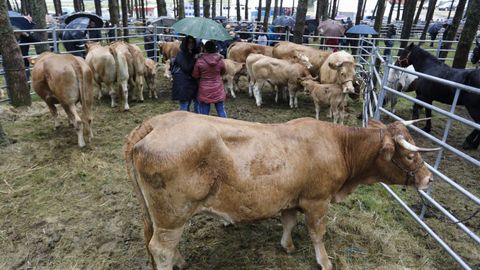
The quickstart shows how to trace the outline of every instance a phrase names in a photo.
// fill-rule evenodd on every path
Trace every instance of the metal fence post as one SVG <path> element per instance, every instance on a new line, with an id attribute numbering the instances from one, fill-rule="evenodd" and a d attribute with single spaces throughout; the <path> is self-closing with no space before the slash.
<path id="1" fill-rule="evenodd" d="M 115 41 L 119 40 L 118 39 L 118 35 L 117 30 L 118 32 L 118 26 L 116 25 L 114 25 L 114 31 L 115 35 L 114 38 L 115 36 Z"/>
<path id="2" fill-rule="evenodd" d="M 380 120 L 380 107 L 383 106 L 384 98 L 385 100 L 386 91 L 384 88 L 388 80 L 389 72 L 390 69 L 388 65 L 390 64 L 389 59 L 387 59 L 387 61 L 385 64 L 383 77 L 381 82 L 379 95 L 378 99 L 378 103 L 376 108 L 374 118 L 378 120 Z"/>
<path id="3" fill-rule="evenodd" d="M 438 42 L 438 45 L 436 53 L 436 57 L 439 58 L 440 54 L 443 41 L 441 38 Z"/>
<path id="4" fill-rule="evenodd" d="M 53 49 L 54 53 L 58 53 L 59 52 L 58 47 L 58 40 L 56 26 L 54 26 L 52 30 Z"/>
<path id="5" fill-rule="evenodd" d="M 157 55 L 158 57 L 157 46 L 158 39 L 157 32 L 157 26 L 158 25 L 154 24 L 154 30 L 153 34 L 154 32 L 153 41 L 153 51 L 154 61 L 157 62 L 158 62 L 158 60 Z"/>

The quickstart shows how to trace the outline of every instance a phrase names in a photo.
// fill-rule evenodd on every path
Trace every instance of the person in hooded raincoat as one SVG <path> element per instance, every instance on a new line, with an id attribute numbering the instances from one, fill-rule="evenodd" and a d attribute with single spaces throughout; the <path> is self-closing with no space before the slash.
<path id="1" fill-rule="evenodd" d="M 204 47 L 205 53 L 200 56 L 195 64 L 192 75 L 195 78 L 199 79 L 199 88 L 197 98 L 199 105 L 199 113 L 202 114 L 209 115 L 211 104 L 214 104 L 219 117 L 227 117 L 224 106 L 224 102 L 226 97 L 222 77 L 221 75 L 225 72 L 225 65 L 222 56 L 216 51 L 215 41 L 207 41 Z"/>
<path id="2" fill-rule="evenodd" d="M 195 59 L 195 55 L 197 52 L 196 40 L 191 36 L 186 36 L 183 40 L 180 47 L 180 52 L 171 61 L 170 71 L 171 71 L 173 81 L 172 92 L 172 100 L 179 100 L 180 110 L 189 111 L 192 100 L 194 105 L 194 112 L 198 113 L 198 108 L 196 98 L 198 89 L 197 80 L 191 76 L 194 68 L 196 60 Z"/>

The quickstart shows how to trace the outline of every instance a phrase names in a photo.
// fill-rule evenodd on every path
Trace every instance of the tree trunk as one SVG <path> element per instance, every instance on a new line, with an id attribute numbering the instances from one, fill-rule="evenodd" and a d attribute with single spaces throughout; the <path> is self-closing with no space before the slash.
<path id="1" fill-rule="evenodd" d="M 178 18 L 181 19 L 185 18 L 185 11 L 184 0 L 178 0 L 177 11 L 178 9 Z"/>
<path id="2" fill-rule="evenodd" d="M 80 9 L 82 12 L 85 11 L 84 1 L 83 0 L 79 0 L 80 8 Z"/>
<path id="3" fill-rule="evenodd" d="M 261 20 L 262 8 L 262 0 L 259 0 L 258 10 L 258 14 L 256 20 L 258 22 L 262 21 Z"/>
<path id="4" fill-rule="evenodd" d="M 355 25 L 361 24 L 360 23 L 362 19 L 362 17 L 361 13 L 363 6 L 363 2 L 365 1 L 361 0 L 358 0 L 357 9 L 357 11 L 355 21 Z"/>
<path id="5" fill-rule="evenodd" d="M 81 5 L 79 0 L 73 0 L 73 3 L 75 12 L 80 12 L 81 10 Z"/>
<path id="6" fill-rule="evenodd" d="M 444 40 L 453 41 L 456 36 L 458 28 L 460 24 L 461 19 L 462 19 L 467 0 L 459 0 L 455 13 L 453 20 L 446 37 Z M 450 49 L 452 44 L 451 42 L 443 42 L 441 48 L 442 50 L 440 51 L 439 58 L 446 58 L 448 54 L 448 51 L 443 51 Z"/>
<path id="7" fill-rule="evenodd" d="M 431 20 L 432 20 L 435 9 L 436 4 L 437 0 L 429 0 L 429 2 L 427 12 L 425 19 L 425 25 L 420 38 L 421 40 L 425 40 L 427 31 L 428 31 L 429 25 Z"/>
<path id="8" fill-rule="evenodd" d="M 167 13 L 166 4 L 165 0 L 158 0 L 156 1 L 157 5 L 157 13 L 159 17 L 162 16 L 167 16 Z"/>
<path id="9" fill-rule="evenodd" d="M 329 18 L 328 13 L 328 4 L 329 0 L 323 0 L 322 3 L 321 11 L 322 10 L 323 10 L 321 16 L 321 20 L 324 21 L 328 19 Z"/>
<path id="10" fill-rule="evenodd" d="M 216 0 L 212 0 L 212 10 L 211 15 L 212 13 L 212 19 L 216 17 Z"/>
<path id="11" fill-rule="evenodd" d="M 283 0 L 280 0 L 280 9 L 279 14 L 280 16 L 284 15 L 283 8 Z"/>
<path id="12" fill-rule="evenodd" d="M 268 24 L 270 12 L 271 6 L 271 0 L 266 0 L 265 7 L 265 13 L 263 27 L 264 25 L 264 30 L 267 31 Z"/>
<path id="13" fill-rule="evenodd" d="M 249 14 L 248 3 L 249 5 L 248 0 L 245 0 L 245 9 L 244 16 L 244 20 L 247 21 L 249 20 Z"/>
<path id="14" fill-rule="evenodd" d="M 140 9 L 141 19 L 143 23 L 144 26 L 146 22 L 146 13 L 145 4 L 145 0 L 140 0 Z"/>
<path id="15" fill-rule="evenodd" d="M 274 7 L 273 16 L 273 20 L 271 21 L 275 20 L 278 15 L 278 0 L 274 0 Z"/>
<path id="16" fill-rule="evenodd" d="M 236 0 L 236 10 L 237 22 L 241 21 L 241 11 L 240 0 Z"/>
<path id="17" fill-rule="evenodd" d="M 231 0 L 228 0 L 227 3 L 228 7 L 227 12 L 227 19 L 230 20 L 230 14 L 231 4 Z"/>
<path id="18" fill-rule="evenodd" d="M 63 12 L 62 11 L 61 1 L 59 0 L 54 0 L 53 2 L 55 10 L 55 15 L 57 16 L 61 16 Z"/>
<path id="19" fill-rule="evenodd" d="M 480 3 L 474 0 L 470 0 L 467 9 L 467 16 L 466 21 L 463 28 L 459 42 L 458 42 L 453 62 L 452 67 L 464 69 L 466 66 L 470 49 L 476 36 L 476 33 L 479 26 L 480 21 L 480 17 L 478 14 L 478 10 L 480 10 Z"/>
<path id="20" fill-rule="evenodd" d="M 219 0 L 220 10 L 220 14 L 218 15 L 223 16 L 223 0 Z"/>
<path id="21" fill-rule="evenodd" d="M 420 4 L 419 5 L 418 10 L 413 23 L 414 25 L 418 24 L 419 18 L 423 8 L 424 4 L 424 1 L 426 0 L 420 0 Z"/>
<path id="22" fill-rule="evenodd" d="M 409 5 L 409 0 L 405 0 L 404 5 L 404 7 L 403 12 L 401 17 L 403 22 L 404 20 L 405 22 L 405 18 L 406 14 L 408 14 L 408 12 L 406 12 L 406 10 Z"/>
<path id="23" fill-rule="evenodd" d="M 454 3 L 455 0 L 451 0 L 451 3 L 448 14 L 447 19 L 448 21 L 450 19 L 451 13 Z"/>
<path id="24" fill-rule="evenodd" d="M 31 8 L 29 4 L 29 0 L 21 0 L 21 14 L 25 15 L 29 15 L 33 12 L 31 12 Z"/>
<path id="25" fill-rule="evenodd" d="M 372 13 L 372 18 L 375 18 L 377 12 L 378 6 L 379 5 L 378 1 L 377 2 Z M 381 1 L 383 0 L 378 0 L 380 1 Z"/>
<path id="26" fill-rule="evenodd" d="M 12 7 L 9 0 L 7 0 L 6 3 L 7 3 L 7 7 L 8 11 L 12 11 Z M 3 133 L 3 130 L 1 128 L 1 124 L 0 124 L 0 145 L 1 143 L 1 135 L 2 135 L 1 133 Z"/>
<path id="27" fill-rule="evenodd" d="M 138 0 L 134 0 L 134 6 L 136 19 L 139 19 L 140 17 L 138 5 Z M 175 6 L 175 0 L 174 2 L 174 6 Z M 174 12 L 175 12 L 175 8 L 174 7 Z"/>
<path id="28" fill-rule="evenodd" d="M 368 0 L 364 0 L 363 7 L 362 6 L 362 11 L 361 15 L 362 19 L 364 18 L 366 6 Z"/>
<path id="29" fill-rule="evenodd" d="M 196 17 L 200 17 L 200 0 L 195 0 L 193 1 L 194 9 L 194 16 Z"/>
<path id="30" fill-rule="evenodd" d="M 118 0 L 109 0 L 109 4 L 110 20 L 113 26 L 119 26 L 119 11 Z"/>
<path id="31" fill-rule="evenodd" d="M 298 44 L 302 44 L 304 31 L 305 21 L 308 5 L 308 1 L 306 0 L 298 0 L 297 10 L 296 17 L 296 21 L 294 29 L 294 33 L 293 42 L 297 43 Z"/>
<path id="32" fill-rule="evenodd" d="M 129 33 L 128 28 L 128 13 L 127 0 L 121 0 L 122 19 L 122 23 L 124 28 L 123 31 L 124 40 L 128 42 L 128 37 Z"/>
<path id="33" fill-rule="evenodd" d="M 3 67 L 4 69 L 8 95 L 10 99 L 11 104 L 16 107 L 21 106 L 27 106 L 31 105 L 31 98 L 26 76 L 24 63 L 20 49 L 17 43 L 9 20 L 7 7 L 5 1 L 0 1 L 0 53 L 3 57 Z"/>
<path id="34" fill-rule="evenodd" d="M 101 4 L 101 0 L 94 0 L 95 9 L 95 13 L 99 16 L 101 17 L 102 15 Z"/>
<path id="35" fill-rule="evenodd" d="M 336 6 L 337 0 L 333 0 L 332 7 L 331 15 L 331 19 L 334 20 L 336 15 Z"/>
<path id="36" fill-rule="evenodd" d="M 391 22 L 392 17 L 396 1 L 393 1 L 393 3 L 391 5 L 388 17 L 387 24 L 390 24 Z"/>
<path id="37" fill-rule="evenodd" d="M 379 0 L 377 3 L 377 11 L 375 19 L 374 28 L 379 34 L 381 29 L 381 28 L 385 11 L 385 1 L 383 0 Z"/>
<path id="38" fill-rule="evenodd" d="M 399 0 L 399 4 L 398 2 L 397 6 L 396 21 L 399 21 L 400 19 L 400 14 L 401 4 L 400 0 Z M 433 0 L 435 1 L 437 0 Z"/>
<path id="39" fill-rule="evenodd" d="M 29 0 L 29 5 L 32 11 L 32 18 L 35 25 L 34 26 L 35 29 L 47 29 L 46 22 L 46 17 L 47 11 L 45 8 L 45 0 Z M 46 51 L 49 51 L 50 49 L 48 44 L 39 44 L 35 45 L 36 53 L 40 54 Z M 34 36 L 35 35 L 39 40 L 44 41 L 48 41 L 48 36 L 47 32 L 43 31 L 44 32 L 35 32 Z"/>
<path id="40" fill-rule="evenodd" d="M 210 0 L 203 0 L 203 16 L 206 18 L 210 18 Z"/>
<path id="41" fill-rule="evenodd" d="M 401 35 L 401 39 L 405 39 L 405 41 L 402 41 L 400 46 L 401 48 L 405 48 L 408 42 L 407 40 L 410 38 L 411 29 L 415 12 L 417 0 L 408 0 L 407 4 L 404 8 L 404 18 L 403 27 Z"/>
<path id="42" fill-rule="evenodd" d="M 173 0 L 173 8 L 174 18 L 178 19 L 178 2 L 177 0 Z"/>

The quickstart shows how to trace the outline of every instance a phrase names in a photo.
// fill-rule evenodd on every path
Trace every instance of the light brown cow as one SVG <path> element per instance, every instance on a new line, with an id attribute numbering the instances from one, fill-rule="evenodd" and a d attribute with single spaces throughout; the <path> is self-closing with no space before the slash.
<path id="1" fill-rule="evenodd" d="M 322 104 L 329 105 L 329 115 L 333 115 L 333 123 L 338 123 L 343 124 L 345 112 L 346 98 L 349 92 L 343 92 L 341 85 L 337 84 L 320 84 L 312 79 L 307 79 L 300 82 L 304 88 L 305 93 L 309 94 L 312 98 L 314 102 L 316 114 L 316 118 L 318 121 L 319 117 L 320 105 Z"/>
<path id="2" fill-rule="evenodd" d="M 224 59 L 225 67 L 225 72 L 222 76 L 224 82 L 227 82 L 223 85 L 225 85 L 225 91 L 227 94 L 229 89 L 231 91 L 230 92 L 233 98 L 236 98 L 235 92 L 238 88 L 238 80 L 240 75 L 245 73 L 245 64 L 243 63 L 239 63 L 229 59 Z"/>
<path id="3" fill-rule="evenodd" d="M 128 97 L 128 90 L 129 70 L 133 70 L 132 61 L 131 62 L 132 56 L 130 52 L 124 42 L 114 42 L 110 44 L 110 50 L 115 60 L 117 77 L 116 75 L 117 85 L 122 96 L 124 103 L 124 109 L 125 111 L 129 110 Z"/>
<path id="4" fill-rule="evenodd" d="M 373 128 L 348 127 L 306 118 L 297 119 L 283 124 L 261 124 L 194 114 L 186 112 L 172 112 L 148 119 L 129 134 L 125 148 L 125 156 L 128 173 L 143 212 L 144 232 L 147 249 L 157 270 L 169 270 L 176 266 L 182 267 L 186 264 L 177 247 L 186 223 L 197 213 L 204 212 L 216 215 L 231 223 L 251 222 L 276 216 L 280 211 L 283 230 L 281 244 L 288 253 L 295 249 L 290 233 L 296 224 L 297 211 L 304 212 L 309 233 L 314 245 L 317 262 L 323 269 L 330 270 L 332 266 L 326 251 L 323 238 L 326 231 L 327 218 L 326 214 L 330 203 L 343 199 L 361 184 L 372 184 L 380 181 L 390 184 L 414 186 L 419 189 L 426 189 L 432 177 L 418 151 L 437 150 L 417 148 L 406 127 L 400 122 L 395 122 L 387 126 L 377 121 L 371 121 Z M 177 141 L 182 133 L 182 143 Z"/>
<path id="5" fill-rule="evenodd" d="M 138 100 L 142 103 L 144 101 L 143 92 L 144 83 L 145 63 L 144 65 L 145 59 L 143 53 L 138 46 L 134 44 L 126 43 L 130 52 L 132 56 L 132 61 L 133 71 L 129 70 L 129 83 L 134 90 L 133 91 L 132 100 Z"/>
<path id="6" fill-rule="evenodd" d="M 159 42 L 158 45 L 160 52 L 160 53 L 162 56 L 162 62 L 165 63 L 166 61 L 171 59 L 176 56 L 176 55 L 180 50 L 181 41 L 176 40 L 172 42 Z"/>
<path id="7" fill-rule="evenodd" d="M 255 83 L 253 91 L 257 106 L 262 106 L 262 98 L 261 91 L 264 85 L 268 82 L 273 86 L 277 87 L 275 100 L 278 101 L 278 91 L 283 89 L 286 87 L 288 91 L 290 99 L 289 104 L 291 108 L 298 108 L 298 92 L 301 91 L 302 87 L 299 80 L 302 78 L 311 77 L 307 67 L 309 62 L 303 64 L 293 63 L 287 60 L 283 60 L 265 56 L 256 61 L 251 67 L 251 71 L 247 72 L 254 77 L 251 78 Z"/>
<path id="8" fill-rule="evenodd" d="M 170 69 L 171 65 L 170 67 L 170 60 L 168 60 L 165 62 L 164 69 L 164 77 L 166 77 L 168 79 L 172 80 L 172 75 Z"/>
<path id="9" fill-rule="evenodd" d="M 93 77 L 91 69 L 84 59 L 68 54 L 55 54 L 48 52 L 42 54 L 36 59 L 36 63 L 32 71 L 32 85 L 35 91 L 47 104 L 52 115 L 53 115 L 55 128 L 59 127 L 58 114 L 55 104 L 60 104 L 64 109 L 67 114 L 70 121 L 74 126 L 77 132 L 78 140 L 78 146 L 85 147 L 84 132 L 88 134 L 89 143 L 93 137 L 92 125 L 93 83 Z M 76 105 L 79 101 L 82 105 L 82 112 L 80 117 L 76 110 Z"/>
<path id="10" fill-rule="evenodd" d="M 155 85 L 156 75 L 157 70 L 156 69 L 156 63 L 151 59 L 147 58 L 146 60 L 145 58 L 145 80 L 149 93 L 149 97 L 157 99 L 157 94 Z"/>
<path id="11" fill-rule="evenodd" d="M 355 79 L 355 68 L 356 66 L 355 61 L 352 55 L 344 51 L 339 51 L 329 55 L 321 67 L 320 72 L 320 83 L 325 84 L 330 84 L 337 83 L 341 84 L 344 92 L 354 92 L 353 80 Z M 339 76 L 341 78 L 336 78 Z"/>
<path id="12" fill-rule="evenodd" d="M 116 106 L 115 100 L 117 95 L 116 76 L 117 78 L 115 60 L 111 52 L 109 47 L 103 47 L 100 43 L 96 42 L 90 42 L 85 45 L 87 52 L 86 61 L 89 65 L 92 71 L 94 78 L 94 92 L 98 97 L 99 101 L 104 94 L 109 94 L 111 98 L 111 106 L 112 108 Z M 106 93 L 102 92 L 105 88 Z"/>
<path id="13" fill-rule="evenodd" d="M 236 42 L 231 44 L 228 49 L 227 58 L 240 63 L 245 63 L 248 56 L 253 53 L 260 54 L 271 57 L 273 56 L 273 47 L 260 45 L 253 43 L 240 42 Z"/>
<path id="14" fill-rule="evenodd" d="M 301 53 L 307 56 L 309 60 L 313 67 L 309 70 L 313 76 L 319 76 L 320 72 L 320 68 L 327 58 L 332 52 L 319 49 L 307 46 L 297 44 L 290 42 L 280 42 L 274 46 L 273 51 L 273 57 L 280 59 L 294 59 L 297 53 Z"/>

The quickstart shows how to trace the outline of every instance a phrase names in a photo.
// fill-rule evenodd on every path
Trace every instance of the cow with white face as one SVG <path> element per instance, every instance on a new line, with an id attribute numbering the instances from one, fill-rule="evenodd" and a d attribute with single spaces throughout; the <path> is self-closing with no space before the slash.
<path id="1" fill-rule="evenodd" d="M 344 51 L 338 51 L 340 52 L 335 52 L 328 56 L 328 57 L 322 65 L 320 69 L 320 83 L 325 84 L 331 84 L 339 82 L 343 88 L 343 92 L 354 92 L 353 80 L 355 79 L 355 68 L 356 66 L 355 61 L 352 55 Z"/>

